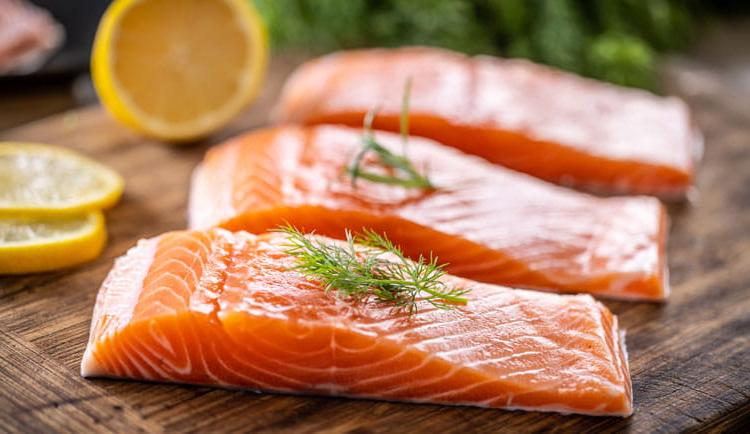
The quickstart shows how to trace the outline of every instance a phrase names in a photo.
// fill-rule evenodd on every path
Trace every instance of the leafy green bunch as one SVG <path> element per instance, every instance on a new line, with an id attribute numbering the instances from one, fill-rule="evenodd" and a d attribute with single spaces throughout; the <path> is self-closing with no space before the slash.
<path id="1" fill-rule="evenodd" d="M 339 49 L 370 46 L 434 45 L 470 53 L 483 53 L 526 58 L 585 75 L 624 85 L 654 89 L 655 85 L 655 65 L 659 53 L 681 48 L 690 40 L 694 18 L 689 2 L 677 0 L 253 0 L 268 23 L 275 47 L 318 53 Z"/>

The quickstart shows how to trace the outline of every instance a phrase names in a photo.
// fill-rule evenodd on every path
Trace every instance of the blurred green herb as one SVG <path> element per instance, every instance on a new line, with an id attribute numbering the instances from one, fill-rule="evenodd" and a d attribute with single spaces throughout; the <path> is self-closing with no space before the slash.
<path id="1" fill-rule="evenodd" d="M 440 46 L 470 53 L 484 53 L 526 58 L 585 75 L 624 85 L 655 89 L 655 68 L 659 53 L 682 48 L 690 41 L 693 30 L 695 0 L 369 0 L 253 0 L 268 22 L 274 46 L 317 53 L 338 49 L 368 46 L 390 46 L 419 44 Z"/>

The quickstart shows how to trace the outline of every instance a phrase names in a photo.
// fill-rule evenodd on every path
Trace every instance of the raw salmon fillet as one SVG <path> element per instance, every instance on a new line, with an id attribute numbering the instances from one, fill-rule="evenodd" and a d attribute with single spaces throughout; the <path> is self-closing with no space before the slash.
<path id="1" fill-rule="evenodd" d="M 692 125 L 687 107 L 680 99 L 655 96 L 647 92 L 610 85 L 521 60 L 506 60 L 485 56 L 472 57 L 436 48 L 411 47 L 396 49 L 373 49 L 335 53 L 303 64 L 287 82 L 275 112 L 276 121 L 315 124 L 332 122 L 361 127 L 366 111 L 380 108 L 374 124 L 375 128 L 397 131 L 405 82 L 411 76 L 410 129 L 412 134 L 430 138 L 501 165 L 556 183 L 610 193 L 634 193 L 679 198 L 686 194 L 693 183 L 693 157 L 700 145 L 700 136 Z"/>
<path id="2" fill-rule="evenodd" d="M 82 375 L 210 385 L 278 392 L 344 396 L 391 400 L 603 415 L 628 416 L 632 411 L 631 385 L 623 338 L 618 331 L 617 318 L 588 295 L 565 296 L 486 285 L 446 276 L 454 284 L 471 288 L 469 303 L 453 310 L 440 310 L 423 303 L 414 317 L 374 301 L 355 304 L 326 291 L 316 282 L 291 270 L 296 259 L 285 254 L 286 235 L 260 235 L 215 229 L 174 232 L 141 242 L 117 261 L 100 289 L 94 311 L 89 342 L 82 360 Z"/>
<path id="3" fill-rule="evenodd" d="M 615 298 L 662 300 L 669 294 L 664 254 L 666 215 L 663 206 L 653 196 L 600 198 L 562 188 L 492 164 L 427 139 L 411 137 L 407 151 L 416 168 L 424 168 L 438 189 L 432 192 L 359 180 L 355 189 L 344 169 L 361 145 L 361 130 L 327 125 L 307 127 L 288 126 L 254 132 L 232 140 L 209 151 L 193 176 L 189 215 L 191 228 L 219 227 L 262 233 L 288 222 L 300 228 L 334 238 L 343 238 L 346 227 L 355 231 L 366 227 L 387 235 L 413 258 L 433 252 L 452 274 L 489 283 L 566 292 L 588 292 Z M 377 136 L 382 145 L 400 153 L 400 136 L 382 131 Z"/>

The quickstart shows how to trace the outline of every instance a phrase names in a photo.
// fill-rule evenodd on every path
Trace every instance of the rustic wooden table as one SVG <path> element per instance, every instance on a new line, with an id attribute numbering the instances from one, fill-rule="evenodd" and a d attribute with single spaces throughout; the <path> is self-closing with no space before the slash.
<path id="1" fill-rule="evenodd" d="M 699 198 L 694 204 L 670 207 L 672 226 L 668 250 L 673 292 L 668 304 L 607 302 L 627 330 L 635 399 L 635 414 L 629 418 L 602 418 L 339 399 L 245 393 L 207 388 L 106 380 L 84 380 L 78 374 L 96 292 L 113 261 L 140 238 L 185 227 L 186 202 L 189 174 L 208 146 L 240 130 L 262 125 L 280 83 L 289 70 L 289 64 L 277 64 L 270 70 L 270 83 L 258 104 L 219 136 L 189 147 L 172 147 L 141 138 L 116 124 L 97 106 L 71 111 L 0 133 L 0 140 L 42 141 L 76 148 L 118 169 L 128 183 L 123 201 L 107 215 L 110 238 L 105 254 L 93 263 L 73 269 L 46 274 L 0 278 L 0 432 L 176 431 L 387 432 L 475 432 L 560 430 L 593 431 L 676 432 L 686 430 L 747 430 L 750 425 L 750 99 L 737 89 L 750 89 L 750 67 L 739 68 L 713 59 L 722 45 L 671 63 L 666 72 L 667 90 L 687 99 L 706 138 L 706 152 L 698 177 Z"/>

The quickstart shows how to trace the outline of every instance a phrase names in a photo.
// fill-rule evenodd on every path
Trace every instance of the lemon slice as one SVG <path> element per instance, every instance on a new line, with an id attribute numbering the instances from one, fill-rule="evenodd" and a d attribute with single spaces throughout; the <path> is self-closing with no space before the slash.
<path id="1" fill-rule="evenodd" d="M 0 274 L 19 274 L 54 270 L 80 264 L 96 258 L 101 252 L 106 241 L 106 231 L 102 214 L 98 211 L 80 216 L 48 218 L 0 218 Z"/>
<path id="2" fill-rule="evenodd" d="M 114 171 L 77 153 L 63 148 L 45 145 L 8 142 L 0 142 L 0 217 L 15 216 L 53 216 L 79 214 L 111 206 L 118 200 L 122 193 L 124 184 L 122 178 Z"/>
<path id="3" fill-rule="evenodd" d="M 99 25 L 92 55 L 93 81 L 102 103 L 116 119 L 144 134 L 168 141 L 186 141 L 204 136 L 223 126 L 251 102 L 258 93 L 267 64 L 268 51 L 267 34 L 262 20 L 249 0 L 117 0 L 108 8 Z"/>

